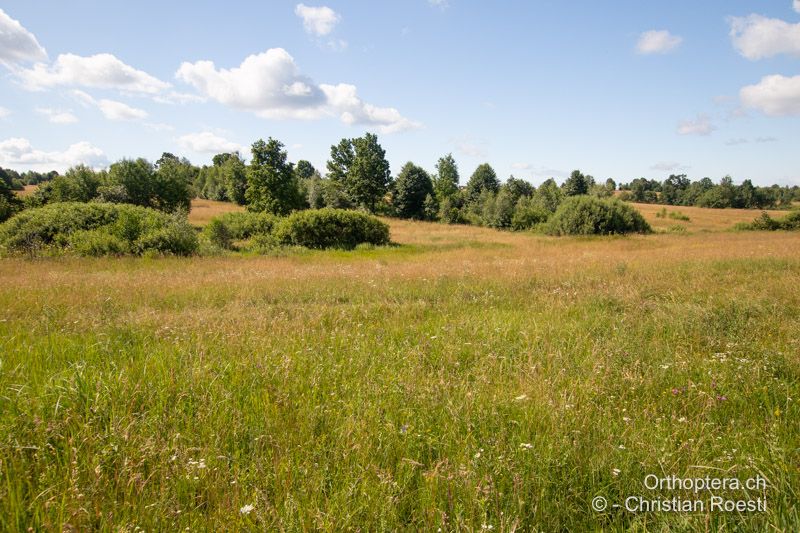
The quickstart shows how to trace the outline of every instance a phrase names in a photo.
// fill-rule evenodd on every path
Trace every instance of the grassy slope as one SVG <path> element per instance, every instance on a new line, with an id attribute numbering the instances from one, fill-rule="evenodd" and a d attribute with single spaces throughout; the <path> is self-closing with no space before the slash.
<path id="1" fill-rule="evenodd" d="M 556 239 L 432 224 L 392 222 L 393 236 L 401 248 L 353 252 L 311 252 L 259 258 L 0 260 L 0 529 L 87 527 L 165 529 L 423 529 L 580 530 L 610 528 L 714 530 L 726 523 L 747 530 L 798 530 L 800 351 L 800 234 L 708 233 L 621 238 Z M 589 509 L 592 497 L 605 494 L 613 503 L 633 494 L 673 496 L 644 490 L 641 482 L 647 473 L 748 478 L 760 473 L 770 481 L 767 513 L 697 515 L 597 513 Z"/>

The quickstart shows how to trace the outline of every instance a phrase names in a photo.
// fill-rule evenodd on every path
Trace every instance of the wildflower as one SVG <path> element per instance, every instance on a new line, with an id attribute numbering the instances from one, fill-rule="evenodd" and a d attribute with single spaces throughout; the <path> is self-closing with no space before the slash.
<path id="1" fill-rule="evenodd" d="M 619 448 L 617 449 L 624 450 L 627 448 L 623 445 L 621 444 L 617 447 Z"/>
<path id="2" fill-rule="evenodd" d="M 528 450 L 533 448 L 532 444 L 528 443 L 521 443 L 520 445 L 520 449 L 521 448 Z"/>
<path id="3" fill-rule="evenodd" d="M 614 477 L 618 476 L 621 472 L 621 470 L 616 468 L 612 469 L 612 474 Z"/>
<path id="4" fill-rule="evenodd" d="M 724 401 L 728 400 L 726 399 L 728 398 L 724 395 L 718 395 L 717 394 L 716 399 L 721 402 Z"/>
<path id="5" fill-rule="evenodd" d="M 243 515 L 248 515 L 254 509 L 254 505 L 248 504 L 240 508 L 240 513 Z"/>
<path id="6" fill-rule="evenodd" d="M 529 397 L 525 394 L 522 394 L 516 397 L 515 398 L 516 401 L 522 401 L 527 399 Z"/>

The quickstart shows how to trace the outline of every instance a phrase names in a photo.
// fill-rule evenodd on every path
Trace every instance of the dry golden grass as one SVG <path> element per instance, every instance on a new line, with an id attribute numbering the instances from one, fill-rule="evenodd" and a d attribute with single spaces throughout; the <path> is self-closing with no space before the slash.
<path id="1" fill-rule="evenodd" d="M 716 209 L 708 208 L 632 203 L 651 225 L 655 231 L 663 231 L 673 226 L 679 225 L 685 227 L 688 232 L 707 231 L 718 231 L 731 229 L 735 224 L 742 222 L 751 222 L 761 214 L 761 210 L 749 209 Z M 659 218 L 655 215 L 664 209 L 668 212 L 679 212 L 691 218 L 689 222 L 668 218 Z M 786 215 L 786 211 L 772 210 L 767 210 L 768 214 L 774 218 L 780 218 Z"/>
<path id="2" fill-rule="evenodd" d="M 196 198 L 191 201 L 191 209 L 189 215 L 189 221 L 192 225 L 201 226 L 205 225 L 213 218 L 220 215 L 231 212 L 244 211 L 243 207 L 230 202 L 223 202 Z"/>
<path id="3" fill-rule="evenodd" d="M 15 191 L 17 195 L 21 197 L 28 196 L 32 194 L 38 189 L 38 185 L 25 185 L 23 190 L 19 191 Z"/>

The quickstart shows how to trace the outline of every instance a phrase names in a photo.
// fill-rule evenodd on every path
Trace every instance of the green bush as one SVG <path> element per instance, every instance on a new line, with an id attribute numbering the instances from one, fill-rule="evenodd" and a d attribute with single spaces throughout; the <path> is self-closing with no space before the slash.
<path id="1" fill-rule="evenodd" d="M 232 212 L 214 218 L 211 222 L 216 221 L 224 226 L 229 234 L 230 240 L 244 240 L 259 235 L 266 235 L 271 233 L 279 218 L 272 214 L 264 212 Z M 209 232 L 219 231 L 219 228 L 209 230 Z"/>
<path id="2" fill-rule="evenodd" d="M 736 229 L 743 230 L 766 230 L 770 231 L 783 230 L 800 230 L 800 211 L 794 211 L 782 218 L 778 219 L 772 218 L 767 212 L 762 212 L 761 216 L 757 218 L 751 223 L 740 223 L 736 225 Z"/>
<path id="3" fill-rule="evenodd" d="M 551 213 L 544 208 L 531 197 L 521 197 L 518 201 L 515 207 L 511 222 L 511 226 L 513 230 L 520 231 L 527 230 L 547 221 Z"/>
<path id="4" fill-rule="evenodd" d="M 553 235 L 599 235 L 637 233 L 648 233 L 652 231 L 649 225 L 638 211 L 630 205 L 612 198 L 606 198 L 602 199 L 589 196 L 574 196 L 566 199 L 558 208 L 547 224 L 546 233 Z"/>
<path id="5" fill-rule="evenodd" d="M 197 236 L 183 213 L 167 214 L 148 208 L 124 204 L 64 202 L 48 204 L 44 206 L 23 211 L 0 226 L 0 248 L 10 253 L 36 253 L 41 250 L 64 251 L 87 255 L 162 253 L 166 254 L 189 255 L 195 252 L 198 245 Z"/>
<path id="6" fill-rule="evenodd" d="M 203 233 L 212 244 L 224 249 L 230 249 L 233 247 L 232 242 L 232 237 L 230 229 L 225 223 L 217 218 L 213 218 L 203 229 Z"/>
<path id="7" fill-rule="evenodd" d="M 320 249 L 329 248 L 353 249 L 360 244 L 384 245 L 389 243 L 389 227 L 375 217 L 361 212 L 326 208 L 317 210 L 298 211 L 285 218 L 275 228 L 274 233 L 277 243 Z"/>

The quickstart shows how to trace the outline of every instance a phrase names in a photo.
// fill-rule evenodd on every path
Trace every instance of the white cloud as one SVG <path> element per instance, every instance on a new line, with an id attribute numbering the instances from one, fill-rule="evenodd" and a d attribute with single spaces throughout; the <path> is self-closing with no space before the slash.
<path id="1" fill-rule="evenodd" d="M 484 159 L 488 157 L 488 141 L 484 139 L 477 139 L 469 135 L 463 135 L 453 139 L 451 141 L 457 152 L 463 155 L 476 158 Z"/>
<path id="2" fill-rule="evenodd" d="M 510 166 L 515 170 L 529 170 L 533 168 L 533 166 L 529 163 L 514 163 Z"/>
<path id="3" fill-rule="evenodd" d="M 32 68 L 19 70 L 16 74 L 25 87 L 32 90 L 40 90 L 57 86 L 70 86 L 117 90 L 132 93 L 155 95 L 169 88 L 170 84 L 164 82 L 142 71 L 127 65 L 111 54 L 104 53 L 86 57 L 70 54 L 61 54 L 52 65 L 37 63 Z"/>
<path id="4" fill-rule="evenodd" d="M 194 133 L 184 135 L 178 138 L 178 142 L 183 148 L 199 153 L 213 153 L 234 152 L 236 151 L 243 152 L 247 151 L 244 147 L 207 131 L 206 132 Z"/>
<path id="5" fill-rule="evenodd" d="M 796 12 L 800 13 L 800 0 L 793 0 L 793 7 Z"/>
<path id="6" fill-rule="evenodd" d="M 58 124 L 70 124 L 78 122 L 78 118 L 70 111 L 63 111 L 50 108 L 36 108 L 35 111 L 40 114 L 47 117 L 51 123 Z"/>
<path id="7" fill-rule="evenodd" d="M 678 126 L 677 133 L 681 135 L 708 135 L 717 128 L 711 123 L 710 118 L 704 114 L 700 114 L 693 120 L 685 120 L 680 122 Z"/>
<path id="8" fill-rule="evenodd" d="M 107 159 L 102 150 L 85 141 L 70 145 L 66 150 L 47 152 L 35 149 L 26 138 L 10 138 L 0 142 L 0 166 L 25 170 L 45 171 L 54 170 L 61 172 L 70 167 L 79 164 L 83 164 L 94 167 L 99 167 L 107 165 Z"/>
<path id="9" fill-rule="evenodd" d="M 759 136 L 761 137 L 756 137 L 755 142 L 758 143 L 767 143 L 779 141 L 776 137 L 770 136 Z"/>
<path id="10" fill-rule="evenodd" d="M 24 62 L 29 62 L 46 60 L 47 54 L 45 50 L 38 42 L 35 36 L 25 28 L 16 20 L 7 15 L 2 8 L 0 10 L 0 62 L 9 65 Z"/>
<path id="11" fill-rule="evenodd" d="M 318 119 L 327 116 L 338 116 L 347 124 L 361 124 L 375 126 L 384 134 L 419 127 L 420 124 L 405 118 L 394 108 L 382 108 L 364 102 L 358 97 L 355 86 L 347 84 L 330 85 L 326 84 L 317 85 L 312 79 L 300 73 L 291 55 L 285 49 L 275 48 L 262 53 L 248 56 L 239 66 L 231 69 L 218 69 L 212 61 L 184 62 L 176 73 L 177 78 L 195 87 L 202 95 L 234 108 L 252 112 L 267 119 Z"/>
<path id="12" fill-rule="evenodd" d="M 296 5 L 295 14 L 303 20 L 303 25 L 306 32 L 319 36 L 323 36 L 330 33 L 341 19 L 340 15 L 330 8 L 325 6 L 315 7 L 307 6 L 301 3 Z"/>
<path id="13" fill-rule="evenodd" d="M 682 164 L 678 162 L 660 162 L 655 164 L 650 167 L 651 170 L 667 172 L 682 171 L 687 170 L 692 167 Z"/>
<path id="14" fill-rule="evenodd" d="M 664 30 L 651 30 L 641 34 L 636 46 L 636 51 L 640 54 L 644 55 L 655 54 L 665 54 L 677 48 L 682 42 L 682 37 L 673 35 L 668 31 Z"/>
<path id="15" fill-rule="evenodd" d="M 744 106 L 757 109 L 767 115 L 776 116 L 800 115 L 800 76 L 787 77 L 780 75 L 764 76 L 759 83 L 743 87 L 740 91 L 740 98 Z"/>
<path id="16" fill-rule="evenodd" d="M 742 56 L 752 60 L 770 57 L 780 54 L 787 54 L 800 57 L 800 23 L 792 24 L 779 19 L 772 19 L 756 14 L 752 14 L 746 17 L 731 17 L 729 21 L 731 26 L 730 35 L 734 46 Z"/>
<path id="17" fill-rule="evenodd" d="M 397 109 L 389 107 L 378 107 L 364 102 L 357 96 L 357 88 L 353 85 L 340 83 L 336 85 L 321 84 L 320 87 L 327 97 L 328 105 L 340 115 L 340 119 L 346 124 L 351 125 L 357 124 L 377 127 L 383 133 L 392 133 L 414 129 L 421 127 L 420 123 L 408 119 L 402 116 Z"/>
<path id="18" fill-rule="evenodd" d="M 4 107 L 0 106 L 0 119 L 6 118 L 6 117 L 10 116 L 11 112 L 10 110 Z"/>
<path id="19" fill-rule="evenodd" d="M 428 0 L 429 5 L 436 7 L 438 7 L 443 10 L 449 7 L 449 1 L 447 0 Z"/>
<path id="20" fill-rule="evenodd" d="M 75 90 L 71 92 L 80 102 L 87 106 L 93 106 L 98 108 L 107 119 L 117 121 L 121 121 L 140 120 L 148 117 L 148 113 L 144 110 L 132 107 L 124 103 L 118 101 L 107 99 L 96 100 L 91 95 L 79 90 Z"/>

